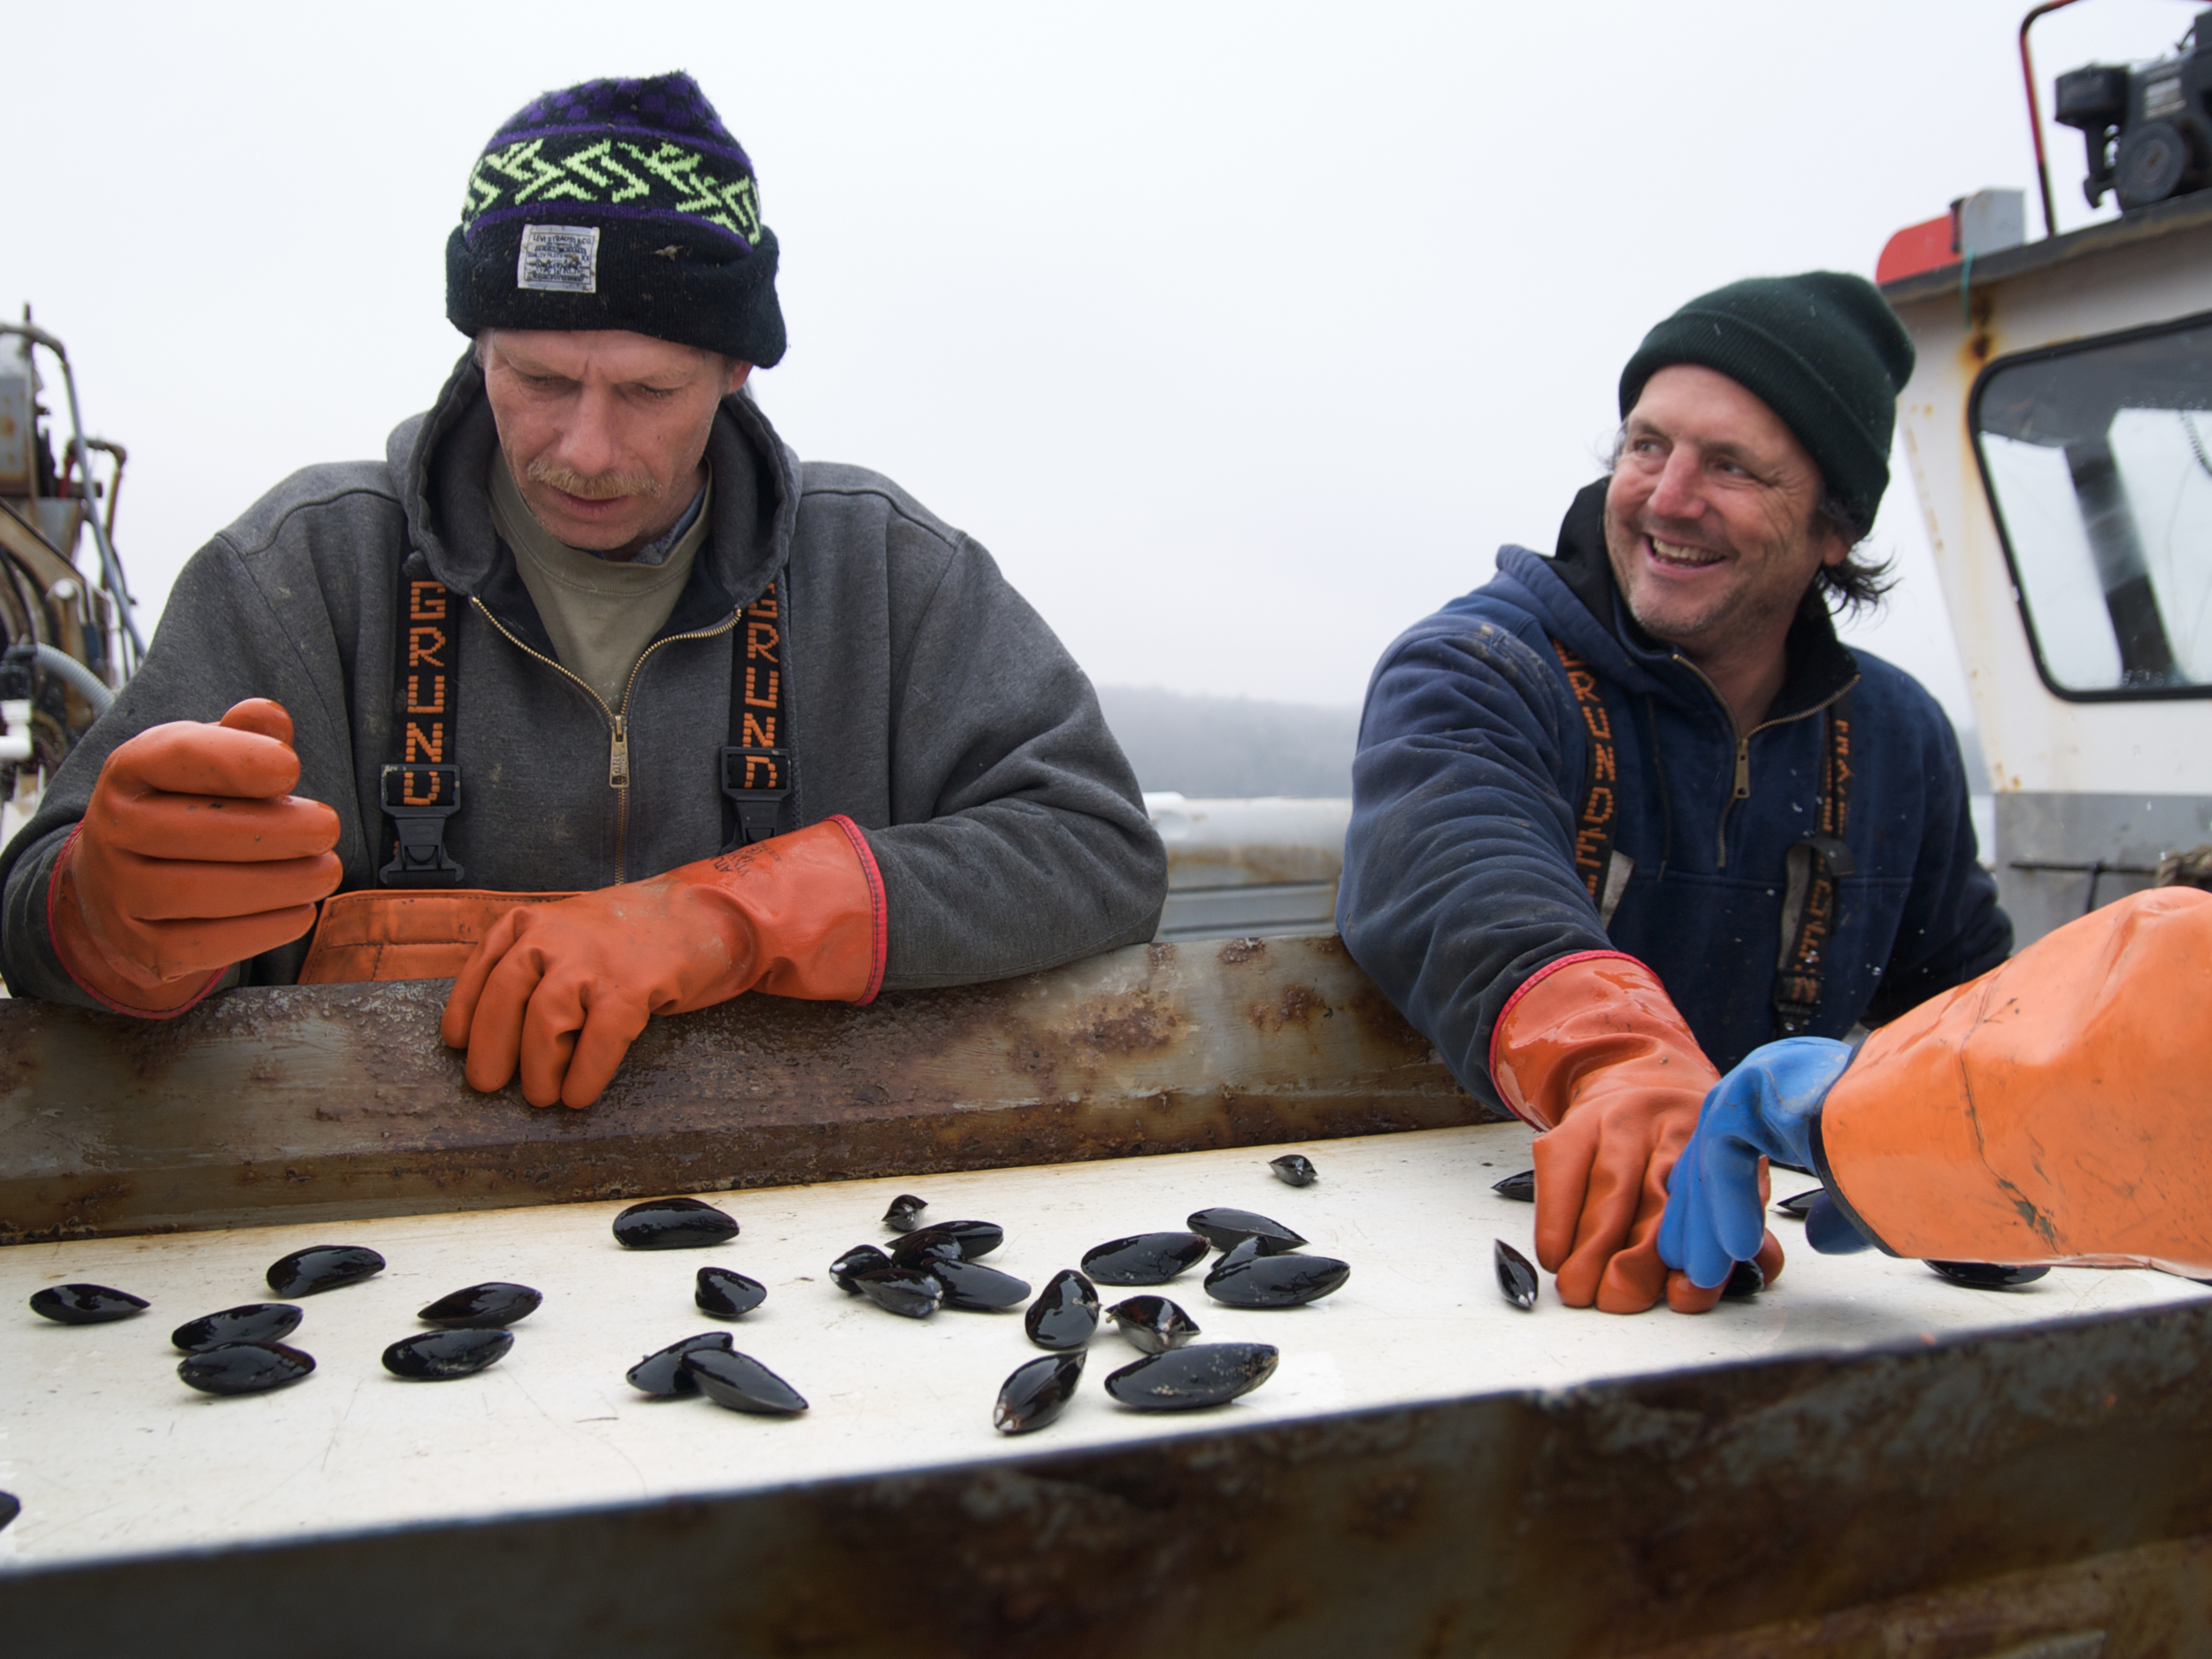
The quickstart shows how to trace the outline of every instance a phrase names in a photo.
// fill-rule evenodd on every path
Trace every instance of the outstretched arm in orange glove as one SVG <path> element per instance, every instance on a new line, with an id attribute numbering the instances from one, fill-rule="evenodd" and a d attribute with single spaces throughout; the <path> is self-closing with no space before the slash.
<path id="1" fill-rule="evenodd" d="M 1494 1023 L 1490 1066 L 1502 1099 L 1540 1133 L 1535 1142 L 1538 1256 L 1564 1303 L 1617 1313 L 1644 1312 L 1663 1294 L 1676 1311 L 1703 1312 L 1717 1302 L 1721 1288 L 1702 1289 L 1660 1260 L 1656 1236 L 1666 1205 L 1668 1176 L 1698 1123 L 1699 1109 L 1718 1076 L 1651 970 L 1624 954 L 1591 953 L 1558 959 L 1525 982 Z M 1781 1271 L 1781 1248 L 1769 1233 L 1756 1259 L 1770 1281 Z"/>
<path id="2" fill-rule="evenodd" d="M 598 1098 L 652 1016 L 697 1010 L 755 989 L 792 997 L 867 1002 L 881 984 L 887 935 L 881 881 L 864 838 L 851 820 L 841 817 L 646 879 L 510 912 L 495 923 L 457 979 L 442 1022 L 444 1041 L 467 1050 L 465 1079 L 480 1091 L 503 1087 L 519 1069 L 524 1095 L 533 1105 L 587 1107 Z"/>
<path id="3" fill-rule="evenodd" d="M 61 962 L 80 986 L 114 1010 L 154 1018 L 178 1013 L 206 994 L 231 964 L 300 937 L 315 923 L 315 903 L 335 890 L 343 874 L 334 848 L 340 822 L 329 805 L 289 795 L 301 775 L 288 713 L 273 701 L 253 699 L 235 704 L 219 723 L 174 722 L 149 728 L 119 746 L 104 764 L 81 823 L 57 860 L 48 889 L 49 929 Z"/>

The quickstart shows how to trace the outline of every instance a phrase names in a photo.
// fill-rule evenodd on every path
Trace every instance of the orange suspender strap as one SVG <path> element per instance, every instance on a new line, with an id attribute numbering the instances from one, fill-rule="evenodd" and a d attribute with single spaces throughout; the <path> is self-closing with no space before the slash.
<path id="1" fill-rule="evenodd" d="M 1575 825 L 1574 867 L 1595 905 L 1601 905 L 1618 823 L 1617 756 L 1609 713 L 1599 692 L 1597 677 L 1586 660 L 1555 640 L 1551 642 L 1566 674 L 1586 731 L 1588 748 L 1583 800 Z"/>
<path id="2" fill-rule="evenodd" d="M 445 824 L 460 805 L 460 777 L 453 744 L 457 725 L 459 618 L 454 595 L 428 574 L 419 555 L 411 555 L 406 565 L 424 571 L 419 577 L 402 568 L 400 612 L 395 619 L 394 721 L 402 757 L 380 770 L 380 807 L 392 823 L 391 856 L 377 873 L 380 886 L 403 888 L 458 887 L 465 873 L 443 845 Z"/>
<path id="3" fill-rule="evenodd" d="M 1854 860 L 1847 844 L 1852 764 L 1852 714 L 1847 693 L 1831 704 L 1826 716 L 1826 739 L 1816 818 L 1816 833 L 1790 847 L 1786 857 L 1786 883 L 1773 1005 L 1773 1037 L 1777 1040 L 1806 1034 L 1813 1026 L 1824 986 L 1824 961 L 1838 918 L 1839 879 L 1854 873 Z"/>
<path id="4" fill-rule="evenodd" d="M 780 579 L 741 613 L 732 668 L 729 742 L 719 750 L 719 786 L 733 807 L 725 820 L 724 852 L 777 834 L 781 807 L 794 788 L 787 686 L 788 611 Z"/>

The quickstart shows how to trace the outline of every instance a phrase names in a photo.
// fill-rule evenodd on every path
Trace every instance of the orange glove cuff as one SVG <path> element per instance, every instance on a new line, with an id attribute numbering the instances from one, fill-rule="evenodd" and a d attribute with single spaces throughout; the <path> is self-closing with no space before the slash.
<path id="1" fill-rule="evenodd" d="M 1639 1083 L 1648 1089 L 1678 1086 L 1701 1100 L 1718 1077 L 1655 973 L 1638 959 L 1620 952 L 1594 951 L 1568 955 L 1546 964 L 1517 988 L 1494 1022 L 1489 1053 L 1490 1071 L 1502 1098 L 1517 1116 L 1540 1132 L 1555 1128 L 1563 1119 L 1586 1079 L 1627 1062 L 1640 1062 Z"/>
<path id="2" fill-rule="evenodd" d="M 124 973 L 86 925 L 75 895 L 72 872 L 73 856 L 84 827 L 81 822 L 73 828 L 56 859 L 47 889 L 46 915 L 49 934 L 62 968 L 78 987 L 107 1010 L 144 1019 L 169 1019 L 186 1012 L 215 991 L 228 970 L 219 967 L 205 977 L 188 975 L 154 986 L 153 1006 L 127 999 L 146 997 L 148 989 Z M 170 995 L 182 1000 L 165 1001 Z"/>
<path id="3" fill-rule="evenodd" d="M 807 828 L 751 845 L 679 871 L 729 895 L 741 908 L 763 952 L 756 965 L 757 977 L 740 988 L 797 998 L 869 1004 L 880 991 L 887 953 L 887 917 L 881 876 L 864 835 L 854 820 L 838 814 Z"/>

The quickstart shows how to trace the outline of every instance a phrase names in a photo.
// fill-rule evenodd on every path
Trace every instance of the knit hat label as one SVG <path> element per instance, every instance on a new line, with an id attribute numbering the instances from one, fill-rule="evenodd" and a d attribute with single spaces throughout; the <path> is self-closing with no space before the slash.
<path id="1" fill-rule="evenodd" d="M 529 224 L 523 227 L 518 260 L 517 288 L 523 289 L 590 294 L 597 292 L 597 268 L 600 231 L 597 227 Z"/>

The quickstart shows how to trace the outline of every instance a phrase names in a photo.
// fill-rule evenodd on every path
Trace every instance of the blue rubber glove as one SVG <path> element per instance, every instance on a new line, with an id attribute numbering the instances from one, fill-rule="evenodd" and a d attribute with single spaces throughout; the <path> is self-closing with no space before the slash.
<path id="1" fill-rule="evenodd" d="M 1725 1284 L 1736 1263 L 1755 1257 L 1765 1233 L 1758 1171 L 1760 1156 L 1802 1168 L 1811 1168 L 1810 1131 L 1829 1091 L 1855 1056 L 1849 1045 L 1829 1040 L 1795 1037 L 1757 1048 L 1707 1093 L 1697 1127 L 1670 1175 L 1669 1195 L 1657 1241 L 1660 1256 L 1669 1266 L 1684 1270 L 1694 1285 L 1708 1289 Z"/>

